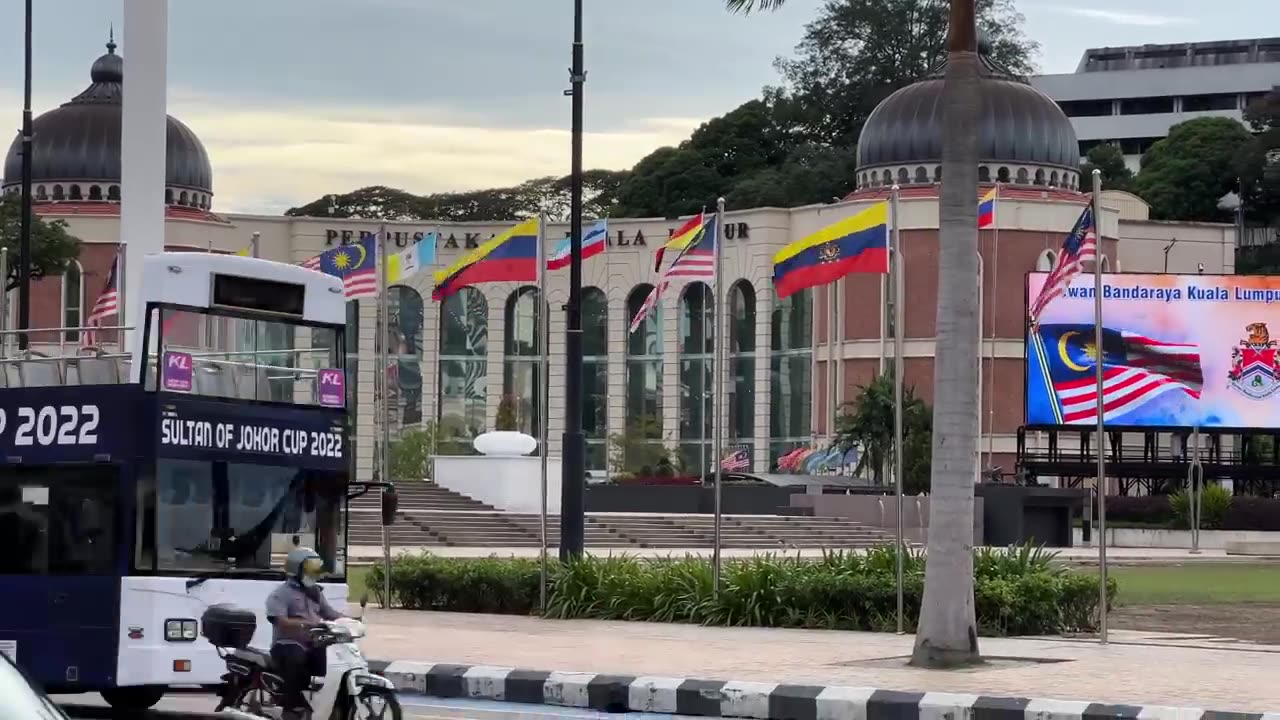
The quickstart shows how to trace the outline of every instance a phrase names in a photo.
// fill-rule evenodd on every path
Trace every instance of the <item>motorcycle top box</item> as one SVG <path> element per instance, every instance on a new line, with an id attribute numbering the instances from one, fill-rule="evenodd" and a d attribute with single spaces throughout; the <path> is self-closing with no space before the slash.
<path id="1" fill-rule="evenodd" d="M 210 606 L 201 616 L 201 634 L 213 645 L 224 648 L 243 649 L 248 648 L 256 629 L 256 617 L 254 612 L 231 605 L 224 604 Z"/>

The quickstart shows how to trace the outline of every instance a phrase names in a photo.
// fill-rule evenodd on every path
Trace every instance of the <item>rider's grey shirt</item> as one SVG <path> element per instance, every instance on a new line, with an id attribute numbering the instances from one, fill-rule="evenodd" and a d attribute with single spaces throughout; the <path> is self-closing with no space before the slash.
<path id="1" fill-rule="evenodd" d="M 269 621 L 278 618 L 287 618 L 300 619 L 310 623 L 317 623 L 324 620 L 334 620 L 342 615 L 332 608 L 319 588 L 308 590 L 293 580 L 284 583 L 270 594 L 266 602 L 266 614 Z M 282 641 L 291 641 L 306 645 L 310 645 L 310 639 L 305 632 L 285 628 L 273 622 L 273 644 Z"/>

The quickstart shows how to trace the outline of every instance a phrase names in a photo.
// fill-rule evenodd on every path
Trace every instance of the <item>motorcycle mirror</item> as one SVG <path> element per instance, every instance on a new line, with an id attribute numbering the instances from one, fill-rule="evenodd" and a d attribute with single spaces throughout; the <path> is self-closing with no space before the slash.
<path id="1" fill-rule="evenodd" d="M 398 495 L 393 485 L 383 488 L 381 510 L 382 518 L 382 526 L 387 527 L 392 526 L 395 521 L 395 517 L 398 510 Z"/>

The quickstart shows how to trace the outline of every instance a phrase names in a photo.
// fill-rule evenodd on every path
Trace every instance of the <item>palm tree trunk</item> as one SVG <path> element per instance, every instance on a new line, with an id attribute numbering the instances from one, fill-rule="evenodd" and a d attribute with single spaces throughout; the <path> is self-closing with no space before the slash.
<path id="1" fill-rule="evenodd" d="M 974 483 L 978 460 L 974 451 L 979 424 L 976 389 L 978 316 L 977 299 L 977 199 L 978 131 L 980 66 L 977 51 L 975 0 L 951 0 L 951 22 L 943 94 L 943 137 L 939 243 L 938 298 L 934 386 L 931 493 L 924 600 L 911 665 L 928 667 L 947 667 L 980 662 L 976 628 L 973 573 Z"/>

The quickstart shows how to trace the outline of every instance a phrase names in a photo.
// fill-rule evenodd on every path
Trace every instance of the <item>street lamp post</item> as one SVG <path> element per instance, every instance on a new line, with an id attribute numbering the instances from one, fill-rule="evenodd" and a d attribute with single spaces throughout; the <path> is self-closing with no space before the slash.
<path id="1" fill-rule="evenodd" d="M 582 278 L 582 193 L 583 88 L 585 81 L 583 46 L 583 0 L 574 0 L 574 34 L 570 75 L 571 89 L 565 92 L 572 98 L 571 159 L 570 242 L 571 256 L 567 313 L 565 386 L 565 428 L 562 444 L 562 474 L 559 554 L 562 561 L 582 555 L 584 542 L 585 448 L 582 424 L 583 347 L 581 300 Z"/>
<path id="2" fill-rule="evenodd" d="M 27 350 L 29 339 L 27 331 L 30 327 L 30 287 L 32 244 L 32 171 L 33 135 L 31 106 L 32 90 L 32 0 L 25 0 L 25 22 L 24 101 L 22 123 L 21 209 L 19 259 L 19 290 L 18 341 L 20 350 Z M 2 280 L 7 284 L 7 276 Z"/>

